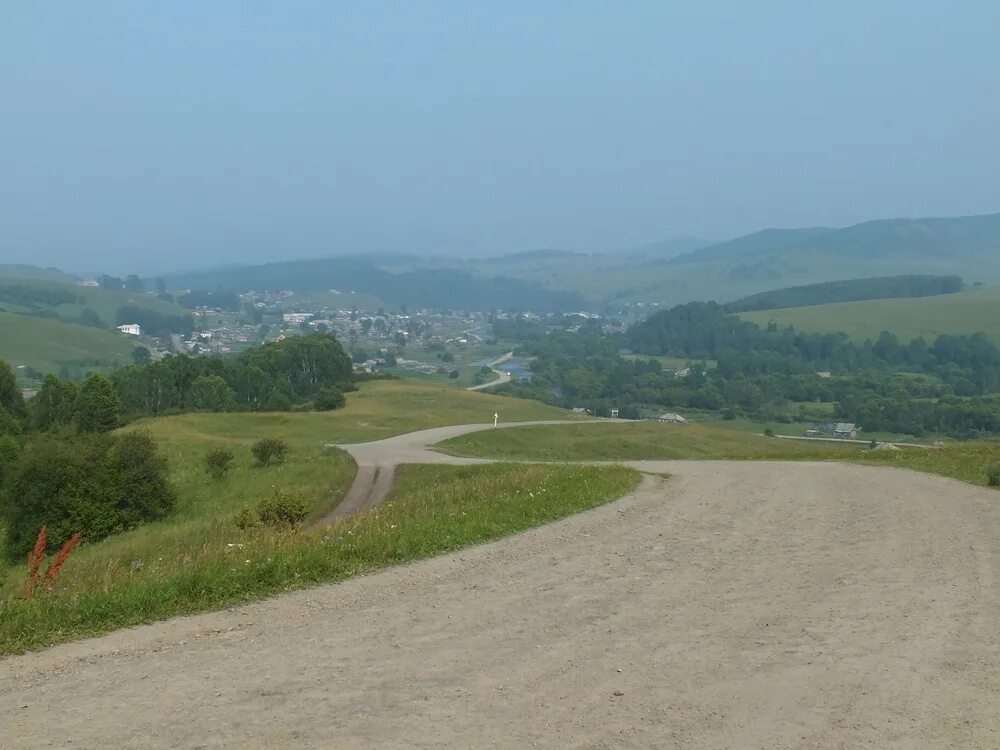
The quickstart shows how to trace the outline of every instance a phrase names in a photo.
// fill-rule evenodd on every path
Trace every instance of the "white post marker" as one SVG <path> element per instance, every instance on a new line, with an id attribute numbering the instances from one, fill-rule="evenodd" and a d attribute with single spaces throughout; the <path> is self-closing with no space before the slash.
<path id="1" fill-rule="evenodd" d="M 498 425 L 498 413 L 495 413 L 494 416 L 494 428 L 496 429 Z"/>

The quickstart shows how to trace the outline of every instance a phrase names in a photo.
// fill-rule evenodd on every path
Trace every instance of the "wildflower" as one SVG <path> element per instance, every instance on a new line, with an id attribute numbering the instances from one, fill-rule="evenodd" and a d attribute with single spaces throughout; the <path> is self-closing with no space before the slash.
<path id="1" fill-rule="evenodd" d="M 142 561 L 137 559 L 130 562 L 130 570 L 134 572 L 142 569 L 143 565 Z"/>

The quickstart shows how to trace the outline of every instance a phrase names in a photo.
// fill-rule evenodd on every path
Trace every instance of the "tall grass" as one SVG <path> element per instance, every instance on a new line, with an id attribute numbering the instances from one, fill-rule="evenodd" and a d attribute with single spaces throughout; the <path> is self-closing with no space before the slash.
<path id="1" fill-rule="evenodd" d="M 0 602 L 0 655 L 21 652 L 65 640 L 188 613 L 211 609 L 354 575 L 483 542 L 592 507 L 626 493 L 638 483 L 638 473 L 621 467 L 495 464 L 475 467 L 407 466 L 401 468 L 396 485 L 386 503 L 367 514 L 347 519 L 325 530 L 308 533 L 258 528 L 240 532 L 231 518 L 218 514 L 194 539 L 137 532 L 131 544 L 95 545 L 88 559 L 69 558 L 57 593 L 26 601 L 10 595 Z"/>

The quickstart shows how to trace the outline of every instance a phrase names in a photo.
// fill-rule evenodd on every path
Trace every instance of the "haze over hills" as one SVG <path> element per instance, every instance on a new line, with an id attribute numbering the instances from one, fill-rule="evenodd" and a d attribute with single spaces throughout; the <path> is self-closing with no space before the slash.
<path id="1" fill-rule="evenodd" d="M 905 274 L 958 275 L 985 282 L 1000 280 L 1000 214 L 970 217 L 878 220 L 843 228 L 769 229 L 712 245 L 696 238 L 681 237 L 611 253 L 587 254 L 555 249 L 535 250 L 482 259 L 430 258 L 399 254 L 371 257 L 359 256 L 242 267 L 169 278 L 172 284 L 190 288 L 244 288 L 306 285 L 310 288 L 354 288 L 393 301 L 406 299 L 408 304 L 433 304 L 435 294 L 445 295 L 439 303 L 456 308 L 471 301 L 503 307 L 537 306 L 547 290 L 571 294 L 550 300 L 548 307 L 602 306 L 631 302 L 654 302 L 667 305 L 709 299 L 724 302 L 775 288 L 837 280 Z M 509 301 L 487 289 L 515 294 Z"/>

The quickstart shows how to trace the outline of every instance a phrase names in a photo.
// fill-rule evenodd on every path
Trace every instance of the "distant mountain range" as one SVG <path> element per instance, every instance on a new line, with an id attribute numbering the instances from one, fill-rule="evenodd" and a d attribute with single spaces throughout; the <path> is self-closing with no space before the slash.
<path id="1" fill-rule="evenodd" d="M 967 217 L 875 220 L 843 228 L 766 229 L 720 243 L 690 237 L 678 237 L 614 252 L 589 254 L 556 249 L 539 249 L 486 258 L 463 258 L 386 253 L 219 268 L 174 275 L 166 279 L 172 289 L 289 289 L 298 291 L 351 290 L 376 296 L 390 305 L 496 308 L 565 311 L 581 307 L 614 309 L 624 303 L 639 302 L 669 305 L 696 300 L 730 301 L 769 290 L 834 281 L 913 274 L 962 276 L 969 282 L 1000 283 L 1000 214 Z M 61 274 L 54 269 L 35 269 L 41 274 Z M 16 273 L 31 273 L 24 266 Z"/>

